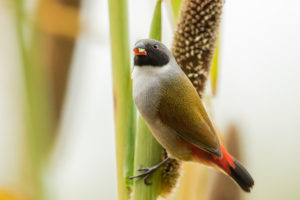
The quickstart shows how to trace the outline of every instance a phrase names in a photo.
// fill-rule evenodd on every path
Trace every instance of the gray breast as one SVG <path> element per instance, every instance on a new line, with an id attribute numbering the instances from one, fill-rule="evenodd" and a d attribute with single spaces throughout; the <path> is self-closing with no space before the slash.
<path id="1" fill-rule="evenodd" d="M 149 80 L 149 78 L 146 82 L 136 81 L 134 81 L 133 86 L 133 95 L 134 101 L 140 113 L 146 121 L 150 120 L 150 121 L 154 119 L 157 112 L 157 106 L 159 102 L 159 93 L 160 87 L 159 80 Z"/>
<path id="2" fill-rule="evenodd" d="M 133 97 L 136 105 L 139 111 L 145 120 L 150 119 L 147 121 L 154 119 L 157 112 L 157 107 L 160 100 L 161 91 L 163 82 L 170 80 L 170 77 L 176 76 L 176 74 L 181 72 L 180 68 L 176 65 L 171 65 L 169 64 L 161 67 L 143 66 L 141 67 L 135 66 L 133 72 L 132 76 L 133 80 Z"/>

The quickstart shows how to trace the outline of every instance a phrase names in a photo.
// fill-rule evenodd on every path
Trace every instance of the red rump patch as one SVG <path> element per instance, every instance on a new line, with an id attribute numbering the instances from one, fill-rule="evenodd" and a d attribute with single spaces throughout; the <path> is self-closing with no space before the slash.
<path id="1" fill-rule="evenodd" d="M 230 169 L 229 167 L 235 168 L 236 167 L 234 163 L 234 158 L 227 152 L 225 148 L 221 145 L 221 150 L 223 155 L 222 158 L 220 158 L 209 153 L 200 149 L 197 147 L 193 145 L 189 144 L 190 147 L 193 153 L 195 158 L 199 161 L 209 165 L 213 165 L 217 166 L 223 170 L 227 173 L 230 174 Z"/>
<path id="2" fill-rule="evenodd" d="M 215 156 L 212 156 L 214 161 L 215 161 L 216 164 L 220 167 L 226 172 L 229 174 L 230 174 L 230 170 L 229 166 L 232 166 L 230 167 L 234 168 L 236 167 L 234 163 L 234 158 L 227 152 L 225 148 L 221 145 L 221 149 L 223 156 L 222 158 L 219 158 Z"/>
<path id="3" fill-rule="evenodd" d="M 140 51 L 140 49 L 138 48 L 137 48 L 133 49 L 133 50 L 136 56 L 137 55 L 147 55 L 147 54 L 146 50 Z"/>
<path id="4" fill-rule="evenodd" d="M 194 162 L 195 161 L 197 161 L 202 163 L 208 165 L 215 167 L 222 170 L 223 171 L 233 178 L 236 183 L 245 191 L 249 193 L 254 184 L 254 180 L 244 167 L 230 155 L 222 145 L 220 146 L 223 156 L 224 157 L 220 158 L 200 149 L 194 145 L 185 141 L 182 143 L 187 146 L 191 150 Z"/>

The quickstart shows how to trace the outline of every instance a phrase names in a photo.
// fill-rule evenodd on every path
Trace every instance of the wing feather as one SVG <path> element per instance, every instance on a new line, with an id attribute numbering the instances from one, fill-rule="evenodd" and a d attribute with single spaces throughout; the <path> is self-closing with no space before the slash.
<path id="1" fill-rule="evenodd" d="M 169 127 L 175 130 L 176 133 L 185 140 L 191 143 L 201 149 L 219 157 L 222 157 L 222 155 L 218 138 L 214 128 L 202 103 L 201 100 L 192 84 L 189 80 L 184 74 L 181 74 L 171 80 L 169 79 L 162 83 L 163 87 L 162 94 L 158 108 L 158 116 L 163 123 Z"/>

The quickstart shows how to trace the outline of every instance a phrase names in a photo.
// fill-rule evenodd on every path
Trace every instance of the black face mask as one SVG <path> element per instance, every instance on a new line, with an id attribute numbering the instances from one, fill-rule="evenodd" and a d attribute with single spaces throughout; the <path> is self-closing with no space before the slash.
<path id="1" fill-rule="evenodd" d="M 158 47 L 159 48 L 155 48 L 155 45 L 153 45 L 147 44 L 144 48 L 146 52 L 146 55 L 135 55 L 134 60 L 134 65 L 137 66 L 143 66 L 148 65 L 155 67 L 161 67 L 165 65 L 169 62 L 170 59 L 168 55 Z"/>

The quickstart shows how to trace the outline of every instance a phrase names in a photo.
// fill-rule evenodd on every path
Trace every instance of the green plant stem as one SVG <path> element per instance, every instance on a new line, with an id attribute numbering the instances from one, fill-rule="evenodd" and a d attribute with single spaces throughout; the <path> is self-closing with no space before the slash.
<path id="1" fill-rule="evenodd" d="M 135 125 L 136 113 L 132 98 L 132 83 L 130 77 L 130 64 L 128 30 L 127 0 L 120 1 L 118 0 L 109 0 L 110 33 L 111 39 L 112 68 L 113 78 L 114 107 L 115 113 L 115 130 L 116 152 L 118 187 L 118 200 L 124 200 L 129 199 L 131 181 L 129 181 L 128 177 L 133 175 L 133 169 L 135 130 Z"/>
<path id="2" fill-rule="evenodd" d="M 162 30 L 161 19 L 161 4 L 162 0 L 157 0 L 157 1 L 153 15 L 150 31 L 149 37 L 156 40 L 161 41 Z"/>
<path id="3" fill-rule="evenodd" d="M 144 121 L 141 117 L 139 117 L 137 130 L 137 139 L 135 159 L 135 172 L 137 172 L 138 167 L 151 167 L 157 164 L 162 161 L 162 148 L 160 144 L 156 141 L 151 132 Z M 149 179 L 152 184 L 146 186 L 142 178 L 135 180 L 134 184 L 134 188 L 133 199 L 136 200 L 153 200 L 157 199 L 159 192 L 159 187 L 161 175 L 161 169 L 159 169 L 153 173 Z"/>
<path id="4" fill-rule="evenodd" d="M 53 130 L 53 115 L 51 105 L 51 97 L 46 73 L 42 63 L 43 57 L 39 47 L 40 43 L 40 38 L 35 26 L 34 22 L 30 24 L 26 24 L 27 28 L 31 30 L 31 34 L 28 38 L 30 42 L 26 45 L 25 41 L 24 30 L 24 5 L 22 0 L 15 0 L 16 16 L 16 24 L 17 32 L 20 48 L 20 54 L 24 76 L 25 95 L 26 95 L 24 112 L 24 116 L 26 125 L 26 134 L 28 153 L 29 162 L 27 163 L 28 171 L 26 171 L 26 183 L 33 191 L 33 195 L 32 199 L 37 200 L 41 200 L 45 199 L 43 179 L 43 175 L 51 133 Z"/>
<path id="5" fill-rule="evenodd" d="M 153 136 L 151 132 L 144 121 L 140 115 L 138 122 L 137 132 L 136 139 L 135 162 L 134 167 L 136 173 L 139 166 L 144 167 L 151 167 L 159 163 L 162 159 L 162 148 L 160 144 L 156 140 Z M 135 180 L 134 184 L 134 188 L 133 199 L 136 200 L 153 200 L 157 199 L 159 192 L 159 187 L 161 175 L 161 168 L 151 175 L 150 180 L 153 183 L 150 185 L 145 185 L 142 179 Z M 153 16 L 150 33 L 150 38 L 155 39 L 161 41 L 161 0 L 158 0 L 156 4 L 155 10 Z"/>
<path id="6" fill-rule="evenodd" d="M 175 20 L 176 21 L 177 21 L 179 14 L 180 7 L 182 2 L 182 0 L 170 0 L 171 2 L 173 13 Z"/>

